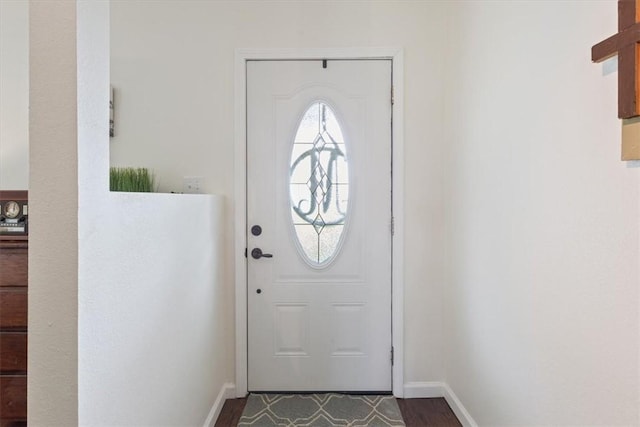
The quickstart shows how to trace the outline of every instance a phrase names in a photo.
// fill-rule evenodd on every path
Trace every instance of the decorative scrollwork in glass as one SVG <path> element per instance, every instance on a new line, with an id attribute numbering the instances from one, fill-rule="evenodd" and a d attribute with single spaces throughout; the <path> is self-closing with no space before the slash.
<path id="1" fill-rule="evenodd" d="M 349 173 L 346 146 L 342 130 L 333 110 L 325 102 L 317 101 L 306 110 L 298 127 L 293 145 L 290 166 L 290 192 L 292 220 L 299 243 L 308 260 L 315 266 L 319 266 L 329 261 L 336 253 L 344 230 L 349 198 Z"/>

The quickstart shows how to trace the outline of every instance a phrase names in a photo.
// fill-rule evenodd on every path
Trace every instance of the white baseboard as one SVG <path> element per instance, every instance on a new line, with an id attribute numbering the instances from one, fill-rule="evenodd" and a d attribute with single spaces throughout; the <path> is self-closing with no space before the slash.
<path id="1" fill-rule="evenodd" d="M 444 383 L 444 397 L 451 408 L 461 423 L 466 427 L 478 427 L 478 425 L 455 394 L 449 386 L 448 384 Z"/>
<path id="2" fill-rule="evenodd" d="M 478 425 L 446 382 L 410 382 L 404 384 L 404 398 L 408 399 L 413 398 L 434 398 L 443 397 L 451 408 L 462 425 L 466 427 L 478 427 Z"/>
<path id="3" fill-rule="evenodd" d="M 231 383 L 225 383 L 222 387 L 207 417 L 204 423 L 204 427 L 213 427 L 219 416 L 223 406 L 226 400 L 229 399 L 235 398 L 235 384 Z"/>
<path id="4" fill-rule="evenodd" d="M 413 398 L 431 398 L 444 397 L 444 391 L 445 383 L 441 382 L 409 382 L 404 384 L 404 398 L 408 399 Z"/>

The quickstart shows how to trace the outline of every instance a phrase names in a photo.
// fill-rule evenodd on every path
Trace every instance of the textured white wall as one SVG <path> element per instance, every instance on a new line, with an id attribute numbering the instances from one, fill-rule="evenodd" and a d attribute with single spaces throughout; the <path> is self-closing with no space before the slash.
<path id="1" fill-rule="evenodd" d="M 233 374 L 230 340 L 233 330 L 230 296 L 222 281 L 223 200 L 221 196 L 109 193 L 107 187 L 109 154 L 107 130 L 109 73 L 109 6 L 107 2 L 79 2 L 78 46 L 79 176 L 79 218 L 78 351 L 79 424 L 92 426 L 159 425 L 203 425 L 222 386 Z"/>
<path id="2" fill-rule="evenodd" d="M 406 212 L 405 331 L 406 355 L 405 377 L 407 381 L 436 381 L 442 379 L 442 235 L 443 231 L 442 200 L 442 78 L 443 33 L 445 26 L 446 3 L 435 2 L 359 1 L 324 2 L 236 1 L 112 2 L 111 38 L 112 44 L 111 81 L 116 91 L 116 137 L 111 140 L 111 162 L 115 165 L 139 165 L 152 167 L 159 175 L 160 188 L 165 191 L 182 191 L 182 176 L 203 176 L 203 191 L 226 195 L 233 203 L 234 103 L 234 57 L 236 48 L 404 47 L 405 56 L 405 152 Z M 224 249 L 227 254 L 226 271 L 233 272 L 233 240 L 230 232 Z M 226 229 L 233 230 L 232 214 L 227 216 Z M 228 276 L 225 281 L 231 286 L 234 278 Z"/>
<path id="3" fill-rule="evenodd" d="M 233 330 L 231 306 L 228 302 L 230 291 L 221 280 L 221 245 L 223 202 L 221 196 L 114 193 L 101 205 L 101 213 L 95 213 L 91 223 L 100 225 L 87 228 L 81 236 L 81 255 L 79 339 L 79 419 L 81 425 L 101 426 L 172 425 L 202 425 L 224 383 L 231 380 L 233 375 L 230 340 Z M 185 209 L 190 213 L 185 222 Z"/>
<path id="4" fill-rule="evenodd" d="M 28 414 L 29 424 L 35 426 L 72 426 L 77 424 L 77 382 L 78 245 L 78 206 L 76 72 L 76 17 L 75 2 L 41 2 L 31 2 L 30 16 L 30 192 L 29 291 Z"/>
<path id="5" fill-rule="evenodd" d="M 29 318 L 29 423 L 36 426 L 109 425 L 203 425 L 224 382 L 233 376 L 230 345 L 233 329 L 230 296 L 222 282 L 221 247 L 222 238 L 223 200 L 222 196 L 108 193 L 109 162 L 107 128 L 109 73 L 109 2 L 78 2 L 76 38 L 76 2 L 31 2 L 30 16 L 31 80 L 31 208 Z"/>
<path id="6" fill-rule="evenodd" d="M 446 380 L 479 425 L 639 425 L 639 403 L 640 165 L 620 161 L 620 122 L 616 119 L 617 73 L 590 62 L 590 46 L 617 31 L 616 2 L 469 1 L 453 3 L 449 39 L 447 130 L 448 277 L 445 305 Z"/>
<path id="7" fill-rule="evenodd" d="M 29 5 L 27 1 L 13 0 L 2 0 L 0 4 L 0 190 L 19 190 L 28 189 L 29 175 L 29 127 L 28 112 L 29 94 L 29 28 L 28 9 Z"/>

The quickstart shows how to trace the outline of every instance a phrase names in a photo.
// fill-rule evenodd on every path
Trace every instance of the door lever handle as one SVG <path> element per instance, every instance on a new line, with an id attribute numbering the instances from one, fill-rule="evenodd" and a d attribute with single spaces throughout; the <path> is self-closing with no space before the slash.
<path id="1" fill-rule="evenodd" d="M 271 254 L 261 252 L 263 251 L 259 248 L 253 248 L 251 252 L 251 256 L 255 259 L 259 259 L 263 257 L 267 258 L 271 258 L 274 256 Z"/>

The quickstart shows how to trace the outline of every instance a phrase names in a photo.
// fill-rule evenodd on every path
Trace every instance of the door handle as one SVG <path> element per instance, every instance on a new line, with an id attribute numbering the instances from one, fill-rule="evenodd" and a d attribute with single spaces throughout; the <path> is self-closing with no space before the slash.
<path id="1" fill-rule="evenodd" d="M 271 254 L 263 253 L 261 249 L 259 248 L 253 248 L 251 252 L 251 256 L 255 259 L 259 259 L 263 257 L 267 258 L 271 258 L 274 256 Z"/>

